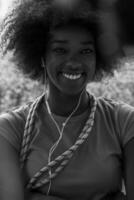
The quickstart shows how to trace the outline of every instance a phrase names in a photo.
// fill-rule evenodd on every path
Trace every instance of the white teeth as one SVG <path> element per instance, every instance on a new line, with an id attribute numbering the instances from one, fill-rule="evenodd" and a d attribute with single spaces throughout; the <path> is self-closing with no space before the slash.
<path id="1" fill-rule="evenodd" d="M 81 76 L 81 74 L 74 75 L 70 74 L 63 73 L 63 75 L 67 78 L 71 80 L 75 80 L 80 78 Z"/>

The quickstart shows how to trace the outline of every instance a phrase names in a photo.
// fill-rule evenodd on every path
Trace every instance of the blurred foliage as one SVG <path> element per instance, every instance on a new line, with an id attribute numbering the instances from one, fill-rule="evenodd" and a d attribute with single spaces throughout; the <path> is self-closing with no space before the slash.
<path id="1" fill-rule="evenodd" d="M 98 83 L 93 83 L 88 85 L 88 89 L 98 97 L 101 96 L 105 96 L 103 97 L 113 99 L 117 101 L 121 101 L 133 106 L 134 106 L 134 59 L 132 58 L 128 59 L 126 59 L 125 62 L 122 62 L 122 66 L 117 70 L 119 71 L 114 71 L 114 76 L 110 78 L 111 77 L 109 77 Z"/>
<path id="2" fill-rule="evenodd" d="M 40 95 L 43 91 L 43 86 L 42 84 L 38 82 L 32 81 L 20 73 L 17 69 L 9 53 L 9 55 L 4 58 L 0 57 L 0 112 L 3 112 L 12 108 L 23 104 L 31 100 Z M 89 84 L 87 89 L 93 93 L 97 96 L 103 96 L 107 98 L 112 98 L 118 101 L 123 101 L 129 104 L 134 106 L 134 61 L 132 60 L 127 60 L 123 65 L 122 63 L 122 67 L 119 71 L 115 71 L 114 76 L 115 77 L 109 78 L 97 83 L 93 83 Z"/>
<path id="3" fill-rule="evenodd" d="M 20 73 L 11 58 L 11 56 L 10 54 L 3 58 L 0 58 L 0 112 L 3 112 L 12 108 L 23 104 L 29 101 L 30 101 L 41 94 L 43 90 L 43 86 L 37 82 L 36 81 L 32 81 L 26 77 L 24 77 L 24 75 Z"/>

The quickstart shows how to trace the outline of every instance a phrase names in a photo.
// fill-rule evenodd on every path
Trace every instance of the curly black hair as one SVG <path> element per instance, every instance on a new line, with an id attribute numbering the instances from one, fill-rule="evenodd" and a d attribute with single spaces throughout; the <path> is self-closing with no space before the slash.
<path id="1" fill-rule="evenodd" d="M 58 26 L 66 25 L 68 23 L 77 23 L 90 29 L 95 39 L 97 60 L 96 74 L 103 74 L 104 71 L 106 74 L 110 74 L 115 67 L 115 65 L 108 63 L 104 56 L 101 52 L 101 49 L 98 45 L 99 32 L 98 28 L 100 23 L 101 18 L 97 12 L 96 8 L 88 2 L 90 0 L 85 0 L 74 9 L 68 9 L 58 6 L 54 5 L 54 0 L 28 0 L 14 6 L 13 10 L 8 14 L 1 24 L 1 28 L 0 32 L 1 36 L 1 43 L 0 43 L 3 53 L 7 53 L 9 51 L 13 51 L 14 57 L 17 63 L 18 68 L 22 70 L 24 74 L 35 80 L 41 80 L 43 73 L 43 69 L 41 65 L 41 58 L 45 55 L 46 47 L 50 37 L 50 30 Z"/>

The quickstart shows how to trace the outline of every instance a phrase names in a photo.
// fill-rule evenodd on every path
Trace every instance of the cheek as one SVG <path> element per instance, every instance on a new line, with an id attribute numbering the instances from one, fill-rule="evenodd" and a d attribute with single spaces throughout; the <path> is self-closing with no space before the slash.
<path id="1" fill-rule="evenodd" d="M 96 68 L 96 56 L 92 56 L 86 60 L 84 61 L 87 63 L 89 70 L 90 71 L 94 72 Z"/>
<path id="2" fill-rule="evenodd" d="M 53 64 L 52 59 L 51 60 L 49 56 L 47 56 L 46 59 L 46 67 L 45 65 L 46 69 L 46 70 L 48 78 L 49 78 L 50 75 L 51 77 L 52 72 L 51 72 L 53 68 Z"/>
<path id="3" fill-rule="evenodd" d="M 48 55 L 46 58 L 46 65 L 50 67 L 51 68 L 57 68 L 54 66 L 58 66 L 61 62 L 61 59 L 54 55 Z"/>
<path id="4" fill-rule="evenodd" d="M 89 71 L 87 72 L 88 74 L 88 82 L 89 82 L 93 81 L 95 76 L 96 70 L 96 59 L 92 58 L 90 58 L 87 62 L 86 66 L 87 64 L 88 68 L 87 70 Z"/>
<path id="5" fill-rule="evenodd" d="M 53 76 L 54 66 L 53 68 L 53 63 L 49 62 L 50 63 L 46 63 L 46 69 L 48 77 Z"/>
<path id="6" fill-rule="evenodd" d="M 46 60 L 46 68 L 48 79 L 51 79 L 52 80 L 56 78 L 58 69 L 58 64 L 56 60 L 54 59 L 48 59 L 50 60 Z"/>

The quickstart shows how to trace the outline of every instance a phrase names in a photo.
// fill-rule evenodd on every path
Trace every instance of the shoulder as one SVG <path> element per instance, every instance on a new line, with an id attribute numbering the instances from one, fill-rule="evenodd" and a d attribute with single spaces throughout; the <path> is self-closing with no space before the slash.
<path id="1" fill-rule="evenodd" d="M 133 122 L 134 122 L 134 107 L 130 105 L 120 101 L 116 101 L 111 99 L 103 98 L 99 98 L 97 99 L 98 113 L 99 111 L 102 115 L 102 113 L 107 116 L 110 115 L 108 116 L 113 116 L 116 120 L 117 122 L 118 120 L 118 124 L 121 124 L 121 127 L 125 122 L 125 124 L 128 123 L 126 124 Z"/>
<path id="2" fill-rule="evenodd" d="M 134 137 L 134 107 L 125 103 L 120 101 L 120 102 L 109 99 L 103 98 L 99 98 L 98 101 L 98 105 L 97 103 L 98 108 L 98 112 L 101 116 L 105 116 L 102 118 L 107 120 L 106 121 L 108 124 L 110 120 L 115 128 L 116 132 L 117 132 L 121 142 L 122 146 L 125 146 L 128 141 Z"/>
<path id="3" fill-rule="evenodd" d="M 40 119 L 42 116 L 42 102 L 40 105 L 40 103 L 43 99 L 41 95 L 40 97 L 39 97 L 33 101 L 29 102 L 28 103 L 24 105 L 13 109 L 7 112 L 0 115 L 0 136 L 4 137 L 7 141 L 11 143 L 18 151 L 20 147 L 23 139 L 23 137 L 25 126 L 27 123 L 27 122 L 31 123 L 30 122 L 29 120 L 31 119 L 36 121 L 36 123 L 31 122 L 34 126 L 33 132 L 34 131 L 38 128 L 39 130 L 40 123 Z"/>
<path id="4" fill-rule="evenodd" d="M 0 122 L 1 126 L 4 122 L 10 123 L 8 124 L 18 122 L 20 121 L 21 122 L 25 121 L 29 110 L 30 104 L 30 103 L 27 104 L 22 106 L 16 107 L 8 111 L 1 114 L 0 117 Z"/>
<path id="5" fill-rule="evenodd" d="M 130 114 L 134 115 L 134 107 L 128 104 L 121 101 L 114 101 L 116 100 L 100 97 L 102 98 L 98 98 L 97 101 L 98 109 L 103 110 L 105 112 L 107 111 L 117 113 L 123 117 L 125 114 L 125 116 L 129 114 Z"/>
<path id="6" fill-rule="evenodd" d="M 22 136 L 23 134 L 26 121 L 28 112 L 29 111 L 30 103 L 27 104 L 21 107 L 15 108 L 7 112 L 1 114 L 0 117 L 0 136 L 4 137 L 7 141 L 11 143 L 16 149 L 18 149 L 21 142 Z"/>

